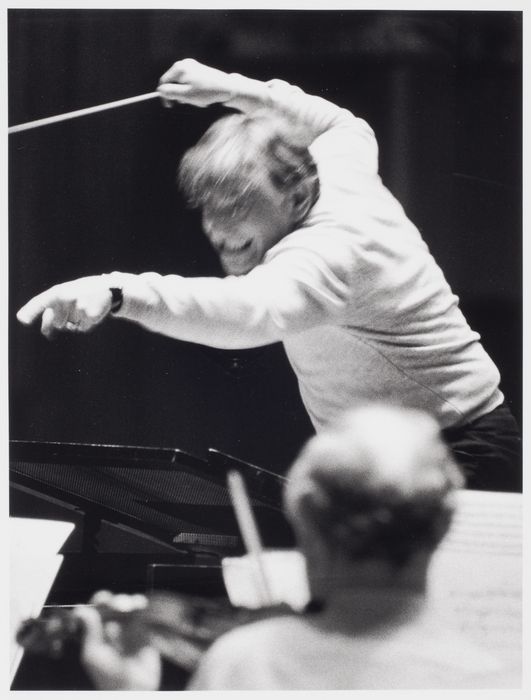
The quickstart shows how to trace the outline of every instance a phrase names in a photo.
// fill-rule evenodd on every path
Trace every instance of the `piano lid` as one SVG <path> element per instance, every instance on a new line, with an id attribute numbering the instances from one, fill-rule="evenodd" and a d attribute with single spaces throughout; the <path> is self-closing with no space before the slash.
<path id="1" fill-rule="evenodd" d="M 42 498 L 66 504 L 94 517 L 131 528 L 171 546 L 182 549 L 181 543 L 191 534 L 201 535 L 224 534 L 239 538 L 231 503 L 226 486 L 226 474 L 229 468 L 238 468 L 245 478 L 260 527 L 264 529 L 264 543 L 268 546 L 289 546 L 292 542 L 291 530 L 280 510 L 283 477 L 211 449 L 207 461 L 178 449 L 77 443 L 40 442 L 12 440 L 10 444 L 10 479 L 14 488 L 24 489 Z"/>

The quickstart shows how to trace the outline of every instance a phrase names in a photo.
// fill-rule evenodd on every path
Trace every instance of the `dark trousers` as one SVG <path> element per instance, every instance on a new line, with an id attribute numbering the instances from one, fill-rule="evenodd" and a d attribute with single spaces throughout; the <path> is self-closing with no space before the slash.
<path id="1" fill-rule="evenodd" d="M 522 492 L 522 461 L 521 436 L 517 423 L 505 402 L 491 412 L 464 426 L 457 428 L 450 428 L 443 430 L 443 437 L 451 449 L 456 460 L 463 470 L 467 488 L 480 490 Z"/>

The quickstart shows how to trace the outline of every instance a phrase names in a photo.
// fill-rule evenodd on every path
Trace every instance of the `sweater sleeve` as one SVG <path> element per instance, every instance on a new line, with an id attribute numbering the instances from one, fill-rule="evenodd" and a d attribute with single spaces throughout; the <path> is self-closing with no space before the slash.
<path id="1" fill-rule="evenodd" d="M 280 341 L 288 335 L 340 318 L 345 309 L 349 292 L 348 267 L 339 255 L 328 260 L 314 250 L 297 247 L 275 256 L 270 262 L 258 266 L 247 275 L 222 278 L 190 278 L 173 275 L 162 276 L 153 272 L 138 275 L 116 272 L 106 275 L 109 286 L 120 286 L 123 291 L 124 302 L 117 316 L 137 323 L 149 330 L 179 339 L 225 349 L 241 349 L 260 346 Z"/>
<path id="2" fill-rule="evenodd" d="M 310 147 L 318 141 L 328 153 L 328 157 L 336 155 L 336 159 L 342 165 L 335 169 L 343 175 L 344 183 L 347 183 L 353 169 L 372 175 L 378 174 L 378 148 L 373 130 L 364 120 L 355 116 L 348 110 L 320 97 L 307 94 L 300 89 L 282 80 L 272 80 L 268 82 L 261 82 L 237 74 L 228 75 L 232 96 L 224 104 L 229 107 L 248 113 L 264 109 L 288 118 L 296 128 L 298 137 L 303 145 Z"/>
<path id="3" fill-rule="evenodd" d="M 307 94 L 299 88 L 284 81 L 275 79 L 267 82 L 258 81 L 234 73 L 229 75 L 232 95 L 224 104 L 239 111 L 249 113 L 259 109 L 268 109 L 275 113 L 285 116 L 304 130 L 308 146 L 319 136 L 335 126 L 351 123 L 356 118 L 346 109 L 342 108 L 320 97 Z"/>

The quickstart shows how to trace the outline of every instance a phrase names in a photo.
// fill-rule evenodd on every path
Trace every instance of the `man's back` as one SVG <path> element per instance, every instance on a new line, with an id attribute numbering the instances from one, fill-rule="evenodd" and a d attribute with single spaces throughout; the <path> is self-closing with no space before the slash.
<path id="1" fill-rule="evenodd" d="M 371 400 L 374 396 L 425 409 L 437 417 L 443 427 L 466 424 L 492 410 L 503 401 L 497 369 L 479 342 L 479 335 L 470 329 L 444 276 L 415 227 L 407 217 L 401 205 L 383 185 L 378 174 L 377 145 L 370 127 L 362 120 L 347 115 L 314 141 L 310 148 L 319 172 L 321 195 L 301 227 L 283 239 L 266 254 L 265 267 L 278 274 L 288 269 L 299 284 L 297 291 L 302 301 L 296 303 L 306 323 L 300 323 L 300 332 L 287 332 L 282 339 L 299 381 L 302 398 L 316 428 L 322 428 L 345 409 Z M 290 314 L 277 312 L 288 331 L 293 313 L 285 301 Z M 291 290 L 286 287 L 283 297 L 288 298 Z"/>
<path id="2" fill-rule="evenodd" d="M 205 656 L 189 689 L 281 690 L 416 689 L 476 689 L 517 687 L 519 675 L 506 668 L 488 652 L 479 648 L 449 626 L 448 621 L 432 612 L 423 612 L 409 619 L 405 614 L 404 619 L 350 632 L 345 621 L 349 615 L 345 610 L 345 617 L 338 629 L 322 616 L 288 616 L 264 621 L 236 629 L 219 640 Z M 378 604 L 373 595 L 371 605 Z"/>

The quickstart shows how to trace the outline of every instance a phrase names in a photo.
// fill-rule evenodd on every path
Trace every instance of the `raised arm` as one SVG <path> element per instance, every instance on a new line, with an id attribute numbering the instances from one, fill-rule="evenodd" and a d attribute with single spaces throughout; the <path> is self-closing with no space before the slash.
<path id="1" fill-rule="evenodd" d="M 154 273 L 136 275 L 116 273 L 85 278 L 55 286 L 30 300 L 18 313 L 18 320 L 28 325 L 40 319 L 43 334 L 50 337 L 55 330 L 88 331 L 113 313 L 118 317 L 136 322 L 150 330 L 181 339 L 224 348 L 246 348 L 276 342 L 289 334 L 325 322 L 344 309 L 352 262 L 350 244 L 340 245 L 341 255 L 332 254 L 324 236 L 318 235 L 317 250 L 308 249 L 307 242 L 242 276 L 225 278 L 184 278 L 174 275 L 163 277 Z M 278 109 L 294 115 L 305 126 L 310 142 L 322 133 L 337 125 L 341 132 L 352 132 L 354 137 L 341 133 L 339 152 L 342 158 L 365 137 L 355 126 L 359 121 L 348 112 L 318 97 L 311 97 L 282 81 L 262 82 L 223 72 L 189 59 L 177 62 L 162 76 L 159 91 L 163 98 L 200 106 L 219 103 L 241 110 Z M 123 291 L 123 304 L 120 309 L 113 308 L 113 289 Z"/>
<path id="2" fill-rule="evenodd" d="M 200 63 L 193 59 L 183 59 L 175 63 L 160 79 L 158 90 L 167 105 L 174 101 L 204 107 L 214 104 L 222 104 L 242 112 L 250 112 L 260 109 L 270 109 L 289 116 L 308 129 L 308 145 L 318 136 L 333 126 L 355 119 L 351 113 L 322 98 L 308 95 L 299 88 L 281 80 L 272 80 L 267 82 L 251 79 L 236 73 L 227 73 Z"/>

